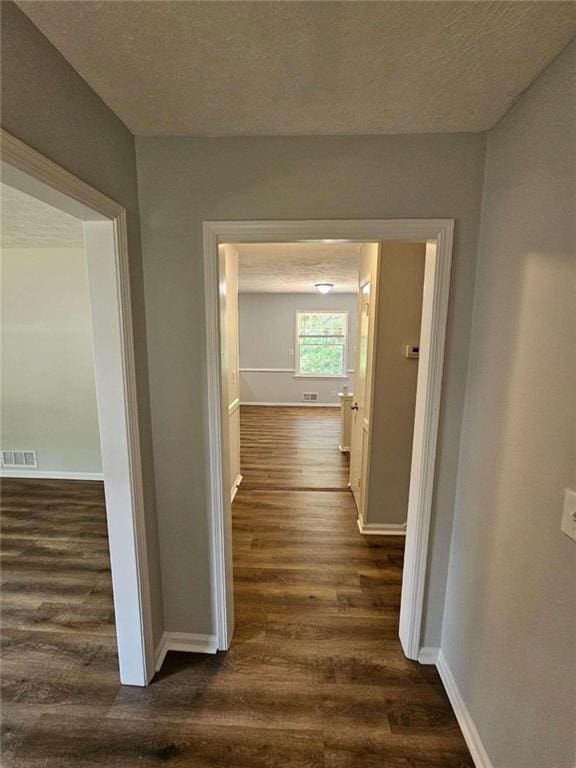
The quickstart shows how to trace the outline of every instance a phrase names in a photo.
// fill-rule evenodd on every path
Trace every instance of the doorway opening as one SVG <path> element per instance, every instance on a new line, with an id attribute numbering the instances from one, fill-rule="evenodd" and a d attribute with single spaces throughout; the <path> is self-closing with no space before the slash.
<path id="1" fill-rule="evenodd" d="M 209 416 L 211 459 L 211 511 L 213 555 L 214 603 L 218 648 L 230 648 L 234 626 L 231 500 L 242 472 L 231 460 L 231 442 L 240 440 L 229 427 L 232 401 L 228 397 L 228 386 L 239 387 L 239 380 L 234 382 L 234 365 L 228 365 L 227 337 L 230 333 L 226 311 L 234 293 L 227 288 L 225 246 L 253 243 L 355 243 L 364 248 L 369 269 L 359 283 L 358 341 L 355 366 L 364 377 L 366 395 L 361 403 L 355 400 L 352 404 L 362 416 L 356 420 L 356 438 L 352 438 L 352 467 L 360 466 L 358 487 L 354 489 L 354 471 L 350 477 L 358 512 L 358 526 L 364 534 L 406 534 L 398 635 L 407 658 L 417 659 L 419 654 L 436 445 L 449 284 L 453 222 L 449 221 L 357 221 L 291 222 L 205 222 L 205 272 L 209 367 Z M 423 258 L 420 339 L 405 345 L 419 360 L 414 410 L 414 428 L 411 452 L 407 519 L 405 525 L 375 527 L 370 518 L 367 491 L 361 488 L 372 464 L 371 429 L 373 414 L 369 401 L 373 388 L 374 366 L 370 364 L 370 350 L 373 346 L 375 322 L 362 324 L 364 307 L 368 304 L 368 316 L 376 321 L 375 301 L 378 294 L 378 273 L 382 243 L 419 244 Z M 296 348 L 300 320 L 296 314 Z M 354 385 L 360 393 L 362 382 L 355 379 Z M 365 439 L 358 439 L 359 427 L 363 428 Z M 370 413 L 367 420 L 361 408 Z M 239 363 L 235 375 L 239 379 Z"/>
<path id="2" fill-rule="evenodd" d="M 80 314 L 70 338 L 65 338 L 70 328 L 49 328 L 56 315 L 48 307 L 33 307 L 38 316 L 29 321 L 35 333 L 36 361 L 49 350 L 58 334 L 69 359 L 49 360 L 52 376 L 64 376 L 67 364 L 72 367 L 67 380 L 78 387 L 92 377 L 92 389 L 88 383 L 73 395 L 77 401 L 77 413 L 66 412 L 65 392 L 58 393 L 56 384 L 51 405 L 39 409 L 44 420 L 51 418 L 50 409 L 65 412 L 77 441 L 75 446 L 67 445 L 65 432 L 59 445 L 55 426 L 35 424 L 38 445 L 4 445 L 2 475 L 27 485 L 25 489 L 12 488 L 10 498 L 24 497 L 23 511 L 73 506 L 79 517 L 75 525 L 65 514 L 61 526 L 73 527 L 77 536 L 59 541 L 64 549 L 74 550 L 70 558 L 58 557 L 59 525 L 43 516 L 43 528 L 54 536 L 44 552 L 36 553 L 36 567 L 49 568 L 53 562 L 53 575 L 62 563 L 101 575 L 99 583 L 70 581 L 67 592 L 76 594 L 76 605 L 83 588 L 87 589 L 84 609 L 89 613 L 99 588 L 107 592 L 106 573 L 110 570 L 120 682 L 145 687 L 155 674 L 144 514 L 131 313 L 125 209 L 2 130 L 2 182 L 18 207 L 24 201 L 47 216 L 51 212 L 83 238 L 82 265 L 78 253 L 73 265 L 82 284 L 73 297 L 66 293 L 70 271 L 53 279 L 61 325 L 73 321 L 62 307 L 69 300 L 78 302 L 83 290 L 88 304 L 73 308 Z M 14 440 L 19 433 L 24 440 L 27 414 L 14 414 L 18 401 L 18 393 L 6 403 Z M 36 404 L 48 393 L 32 389 L 39 384 L 20 371 L 20 395 L 29 394 Z M 51 263 L 55 272 L 67 269 L 62 253 Z M 109 593 L 101 595 L 102 611 L 110 613 Z M 55 618 L 38 616 L 38 630 Z M 91 530 L 97 543 L 91 549 L 87 543 Z M 110 630 L 109 620 L 99 623 L 100 630 Z M 11 456 L 17 465 L 20 454 L 24 457 L 19 466 L 9 466 Z M 23 519 L 20 528 L 34 521 Z M 10 273 L 18 274 L 18 263 Z M 46 263 L 42 269 L 51 274 Z"/>

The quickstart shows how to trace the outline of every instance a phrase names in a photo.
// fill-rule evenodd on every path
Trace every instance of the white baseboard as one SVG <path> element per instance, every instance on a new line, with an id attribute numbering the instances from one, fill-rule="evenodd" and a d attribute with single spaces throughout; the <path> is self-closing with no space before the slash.
<path id="1" fill-rule="evenodd" d="M 168 651 L 176 651 L 194 653 L 216 654 L 217 650 L 217 638 L 213 635 L 172 632 L 164 632 L 155 653 L 155 670 L 159 671 L 164 661 Z"/>
<path id="2" fill-rule="evenodd" d="M 239 473 L 234 482 L 234 484 L 231 493 L 231 502 L 233 502 L 243 478 L 244 477 L 240 474 Z"/>
<path id="3" fill-rule="evenodd" d="M 476 768 L 494 768 L 475 725 L 444 656 L 440 648 L 438 655 L 436 665 L 443 684 L 453 709 Z"/>
<path id="4" fill-rule="evenodd" d="M 0 477 L 11 478 L 53 479 L 72 480 L 81 480 L 104 481 L 104 473 L 69 472 L 65 471 L 53 471 L 37 469 L 12 469 L 2 468 L 0 471 Z"/>
<path id="5" fill-rule="evenodd" d="M 439 649 L 438 647 L 421 647 L 418 657 L 418 663 L 425 665 L 435 665 L 438 659 Z"/>
<path id="6" fill-rule="evenodd" d="M 340 404 L 338 403 L 305 402 L 247 402 L 243 401 L 239 404 L 242 406 L 260 406 L 295 407 L 325 407 L 340 408 Z"/>
<path id="7" fill-rule="evenodd" d="M 368 535 L 385 535 L 406 536 L 406 524 L 385 524 L 365 523 L 358 518 L 357 521 L 358 528 L 361 534 Z"/>

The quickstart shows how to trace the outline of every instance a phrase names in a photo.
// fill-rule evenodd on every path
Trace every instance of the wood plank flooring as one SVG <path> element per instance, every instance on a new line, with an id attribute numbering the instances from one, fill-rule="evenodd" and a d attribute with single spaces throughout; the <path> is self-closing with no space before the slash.
<path id="1" fill-rule="evenodd" d="M 405 660 L 397 639 L 403 543 L 398 537 L 363 537 L 357 532 L 353 502 L 347 490 L 293 490 L 343 481 L 342 456 L 327 436 L 336 433 L 337 410 L 322 414 L 306 408 L 275 421 L 264 407 L 258 429 L 258 411 L 242 412 L 243 457 L 254 458 L 263 445 L 275 443 L 294 444 L 297 431 L 310 435 L 319 452 L 311 457 L 312 472 L 302 457 L 311 447 L 270 451 L 270 465 L 280 470 L 288 487 L 281 488 L 273 470 L 242 466 L 248 483 L 240 487 L 233 507 L 236 629 L 231 651 L 213 656 L 169 653 L 162 671 L 147 689 L 118 686 L 102 489 L 99 484 L 5 481 L 2 491 L 4 628 L 2 634 L 4 727 L 2 765 L 17 768 L 65 768 L 72 766 L 128 768 L 167 765 L 185 768 L 474 768 L 435 669 Z"/>
<path id="2" fill-rule="evenodd" d="M 300 489 L 348 489 L 349 467 L 347 455 L 338 450 L 340 430 L 340 417 L 338 409 L 327 407 L 279 407 L 241 406 L 241 467 L 244 489 L 281 488 Z"/>

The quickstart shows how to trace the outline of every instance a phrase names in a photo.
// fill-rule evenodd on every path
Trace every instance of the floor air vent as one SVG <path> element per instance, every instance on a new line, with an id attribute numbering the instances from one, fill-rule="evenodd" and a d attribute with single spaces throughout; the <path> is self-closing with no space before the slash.
<path id="1" fill-rule="evenodd" d="M 37 456 L 36 451 L 24 450 L 2 449 L 0 452 L 0 461 L 2 467 L 18 468 L 20 469 L 33 468 L 37 468 Z"/>
<path id="2" fill-rule="evenodd" d="M 317 401 L 318 399 L 318 393 L 303 393 L 303 401 L 308 402 L 313 401 Z"/>

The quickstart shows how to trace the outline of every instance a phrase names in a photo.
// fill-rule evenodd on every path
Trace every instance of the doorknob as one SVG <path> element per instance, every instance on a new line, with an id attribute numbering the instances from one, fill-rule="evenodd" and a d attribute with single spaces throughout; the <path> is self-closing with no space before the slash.
<path id="1" fill-rule="evenodd" d="M 351 408 L 349 409 L 357 411 L 359 410 L 359 407 L 357 403 L 353 403 L 355 404 L 349 407 Z"/>

